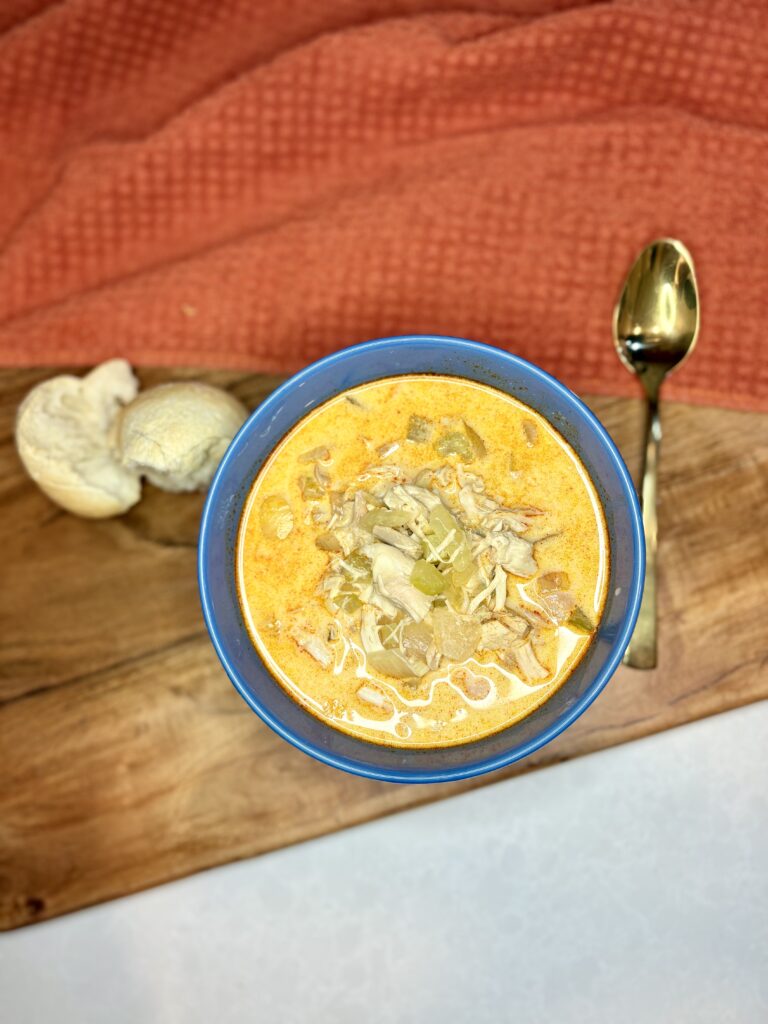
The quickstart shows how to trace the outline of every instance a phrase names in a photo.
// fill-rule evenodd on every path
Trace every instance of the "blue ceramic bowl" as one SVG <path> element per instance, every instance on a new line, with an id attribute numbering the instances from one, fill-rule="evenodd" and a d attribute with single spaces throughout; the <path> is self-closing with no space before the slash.
<path id="1" fill-rule="evenodd" d="M 224 456 L 209 491 L 201 523 L 198 567 L 203 613 L 215 649 L 234 686 L 254 711 L 283 738 L 326 764 L 378 780 L 421 783 L 458 780 L 499 769 L 535 751 L 558 735 L 586 710 L 614 673 L 631 635 L 640 604 L 644 574 L 644 547 L 641 517 L 635 490 L 620 454 L 600 422 L 572 392 L 536 366 L 496 348 L 464 340 L 437 336 L 410 336 L 373 341 L 344 349 L 305 368 L 273 392 L 247 420 Z M 548 419 L 573 446 L 593 479 L 604 507 L 611 548 L 611 570 L 606 604 L 597 635 L 573 673 L 548 701 L 523 720 L 492 736 L 459 746 L 428 750 L 405 750 L 368 743 L 331 728 L 300 707 L 269 674 L 251 641 L 239 608 L 234 569 L 236 542 L 241 512 L 256 474 L 277 443 L 306 414 L 343 390 L 377 379 L 416 372 L 451 375 L 481 382 L 519 398 Z"/>

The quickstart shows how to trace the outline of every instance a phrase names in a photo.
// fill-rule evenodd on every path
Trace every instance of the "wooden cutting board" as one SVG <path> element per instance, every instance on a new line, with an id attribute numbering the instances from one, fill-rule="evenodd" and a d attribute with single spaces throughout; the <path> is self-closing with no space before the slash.
<path id="1" fill-rule="evenodd" d="M 207 641 L 198 604 L 194 557 L 201 496 L 167 495 L 148 487 L 144 501 L 126 516 L 110 521 L 85 521 L 67 515 L 49 503 L 23 475 L 11 440 L 15 408 L 28 389 L 51 372 L 1 371 L 0 377 L 0 929 L 12 928 L 161 883 L 208 867 L 274 849 L 519 773 L 632 739 L 768 696 L 768 416 L 678 405 L 666 407 L 661 490 L 661 666 L 653 674 L 622 669 L 590 710 L 564 735 L 520 765 L 472 783 L 439 787 L 387 785 L 349 776 L 315 762 L 278 739 L 237 697 Z M 637 468 L 642 421 L 640 402 L 599 397 L 589 401 L 620 445 L 633 472 Z M 147 371 L 141 374 L 145 385 L 171 378 L 198 376 L 228 387 L 252 408 L 276 385 L 275 377 Z"/>

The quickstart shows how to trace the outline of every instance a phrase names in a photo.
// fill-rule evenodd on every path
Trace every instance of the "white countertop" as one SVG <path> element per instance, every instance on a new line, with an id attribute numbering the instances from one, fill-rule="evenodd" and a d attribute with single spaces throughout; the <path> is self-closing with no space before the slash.
<path id="1" fill-rule="evenodd" d="M 768 701 L 685 727 L 240 864 L 233 865 L 0 937 L 0 1019 L 6 1024 L 198 1024 L 326 1022 L 340 1024 L 588 1022 L 762 1024 L 768 1021 Z"/>

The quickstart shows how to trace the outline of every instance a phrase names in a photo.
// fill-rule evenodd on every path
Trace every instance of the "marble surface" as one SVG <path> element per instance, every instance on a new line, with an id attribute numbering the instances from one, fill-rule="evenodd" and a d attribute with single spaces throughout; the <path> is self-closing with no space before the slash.
<path id="1" fill-rule="evenodd" d="M 0 936 L 0 1018 L 13 1024 L 154 1024 L 331 1022 L 335 1024 L 401 1024 L 405 1022 L 557 1022 L 561 1024 L 672 1022 L 763 1024 L 768 1018 L 768 701 L 255 860 L 223 868 L 45 924 Z"/>

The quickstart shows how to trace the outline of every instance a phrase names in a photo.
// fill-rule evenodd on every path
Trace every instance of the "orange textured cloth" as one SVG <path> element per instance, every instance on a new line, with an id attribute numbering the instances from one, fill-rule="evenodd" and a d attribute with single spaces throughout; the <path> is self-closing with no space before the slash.
<path id="1" fill-rule="evenodd" d="M 680 237 L 697 262 L 704 314 L 699 350 L 669 387 L 676 398 L 768 410 L 768 361 L 762 344 L 768 297 L 768 11 L 765 0 L 642 0 L 607 3 L 479 0 L 5 0 L 0 5 L 0 362 L 7 364 L 91 363 L 120 353 L 138 364 L 195 364 L 286 372 L 349 342 L 395 333 L 440 331 L 488 341 L 523 354 L 583 392 L 637 393 L 611 346 L 610 315 L 622 279 L 639 247 L 660 234 Z"/>

